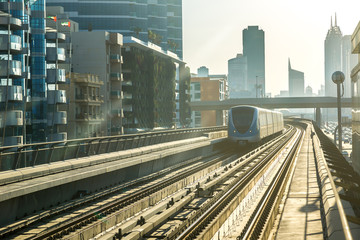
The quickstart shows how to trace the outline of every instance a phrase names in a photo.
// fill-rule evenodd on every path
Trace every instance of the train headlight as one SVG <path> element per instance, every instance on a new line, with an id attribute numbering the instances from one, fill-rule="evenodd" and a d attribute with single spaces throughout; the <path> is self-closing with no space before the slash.
<path id="1" fill-rule="evenodd" d="M 236 133 L 236 130 L 232 131 L 235 133 Z"/>
<path id="2" fill-rule="evenodd" d="M 253 130 L 248 131 L 251 133 L 252 131 Z"/>

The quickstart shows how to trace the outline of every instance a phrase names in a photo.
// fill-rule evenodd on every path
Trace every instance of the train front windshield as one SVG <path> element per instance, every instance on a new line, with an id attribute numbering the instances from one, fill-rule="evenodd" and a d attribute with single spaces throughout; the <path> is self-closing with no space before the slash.
<path id="1" fill-rule="evenodd" d="M 232 117 L 233 123 L 238 132 L 242 134 L 247 132 L 250 127 L 253 120 L 254 112 L 255 110 L 252 108 L 233 108 L 232 111 Z"/>

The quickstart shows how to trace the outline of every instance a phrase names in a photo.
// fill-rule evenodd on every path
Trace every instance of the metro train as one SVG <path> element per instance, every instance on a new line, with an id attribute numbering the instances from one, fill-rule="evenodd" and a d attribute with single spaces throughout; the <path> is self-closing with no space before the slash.
<path id="1" fill-rule="evenodd" d="M 256 143 L 267 137 L 282 131 L 284 127 L 283 114 L 280 112 L 265 109 L 251 106 L 237 106 L 231 108 L 228 113 L 228 137 L 230 141 L 236 142 L 241 144 Z"/>

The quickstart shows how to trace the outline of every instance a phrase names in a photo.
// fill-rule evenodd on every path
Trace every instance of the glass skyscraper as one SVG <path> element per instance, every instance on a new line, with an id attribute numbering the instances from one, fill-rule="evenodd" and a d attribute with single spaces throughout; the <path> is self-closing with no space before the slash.
<path id="1" fill-rule="evenodd" d="M 51 74 L 47 77 L 47 67 L 54 71 L 62 72 L 65 80 L 65 71 L 57 68 L 57 63 L 61 60 L 59 56 L 63 55 L 64 49 L 57 48 L 57 44 L 58 40 L 52 40 L 51 35 L 47 31 L 57 32 L 55 29 L 46 28 L 45 13 L 46 0 L 31 0 L 27 1 L 19 0 L 14 0 L 8 1 L 0 0 L 0 16 L 1 20 L 0 31 L 0 145 L 15 145 L 25 143 L 29 143 L 42 142 L 54 140 L 66 140 L 66 134 L 58 132 L 59 128 L 55 125 L 66 124 L 66 111 L 59 112 L 57 106 L 59 98 L 62 104 L 66 104 L 65 91 L 61 91 L 56 89 L 57 83 L 51 82 Z M 49 106 L 53 109 L 53 113 L 49 121 Z M 50 134 L 57 134 L 55 138 L 49 138 Z M 51 58 L 56 54 L 56 60 L 52 62 Z M 48 83 L 51 83 L 55 89 L 50 89 Z M 49 39 L 49 46 L 47 46 L 47 34 Z M 55 121 L 61 118 L 61 122 Z M 60 139 L 57 135 L 63 136 Z"/>
<path id="2" fill-rule="evenodd" d="M 46 141 L 47 115 L 47 94 L 46 71 L 46 53 L 45 24 L 45 0 L 38 0 L 33 4 L 31 5 L 31 9 L 32 17 L 31 15 L 30 25 L 32 33 L 30 45 L 31 55 L 31 80 L 28 87 L 31 93 L 31 128 L 28 128 L 28 133 L 31 134 L 31 138 L 33 142 L 42 142 Z"/>
<path id="3" fill-rule="evenodd" d="M 243 55 L 247 57 L 247 78 L 248 90 L 254 93 L 252 97 L 262 97 L 266 95 L 265 76 L 265 52 L 264 31 L 257 26 L 248 26 L 248 28 L 243 30 Z"/>
<path id="4" fill-rule="evenodd" d="M 162 37 L 156 39 L 156 44 L 161 46 L 164 50 L 168 50 L 176 53 L 181 59 L 183 55 L 182 50 L 182 0 L 129 0 L 107 1 L 85 1 L 69 0 L 65 2 L 60 0 L 47 0 L 47 5 L 52 6 L 63 6 L 65 11 L 71 19 L 79 23 L 79 27 L 80 31 L 84 30 L 88 30 L 92 31 L 101 30 L 120 33 L 124 36 L 132 36 L 146 42 L 151 38 L 148 31 L 150 31 Z"/>

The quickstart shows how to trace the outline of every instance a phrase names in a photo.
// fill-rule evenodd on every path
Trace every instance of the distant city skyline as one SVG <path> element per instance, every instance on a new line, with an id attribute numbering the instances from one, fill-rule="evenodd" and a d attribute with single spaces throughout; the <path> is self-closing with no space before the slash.
<path id="1" fill-rule="evenodd" d="M 227 61 L 242 52 L 242 30 L 250 26 L 257 26 L 264 31 L 266 36 L 265 41 L 266 86 L 267 92 L 271 92 L 273 97 L 282 90 L 288 89 L 288 58 L 291 58 L 292 63 L 304 72 L 305 78 L 305 86 L 311 86 L 314 92 L 318 91 L 324 82 L 324 43 L 330 24 L 331 17 L 337 16 L 337 23 L 340 27 L 344 35 L 351 35 L 360 20 L 358 12 L 360 1 L 354 0 L 340 2 L 333 0 L 328 1 L 320 0 L 315 2 L 308 0 L 297 2 L 283 0 L 267 1 L 262 0 L 252 1 L 227 0 L 225 4 L 220 4 L 214 0 L 183 0 L 183 22 L 184 60 L 194 73 L 199 66 L 205 66 L 209 68 L 210 74 L 227 74 Z"/>

